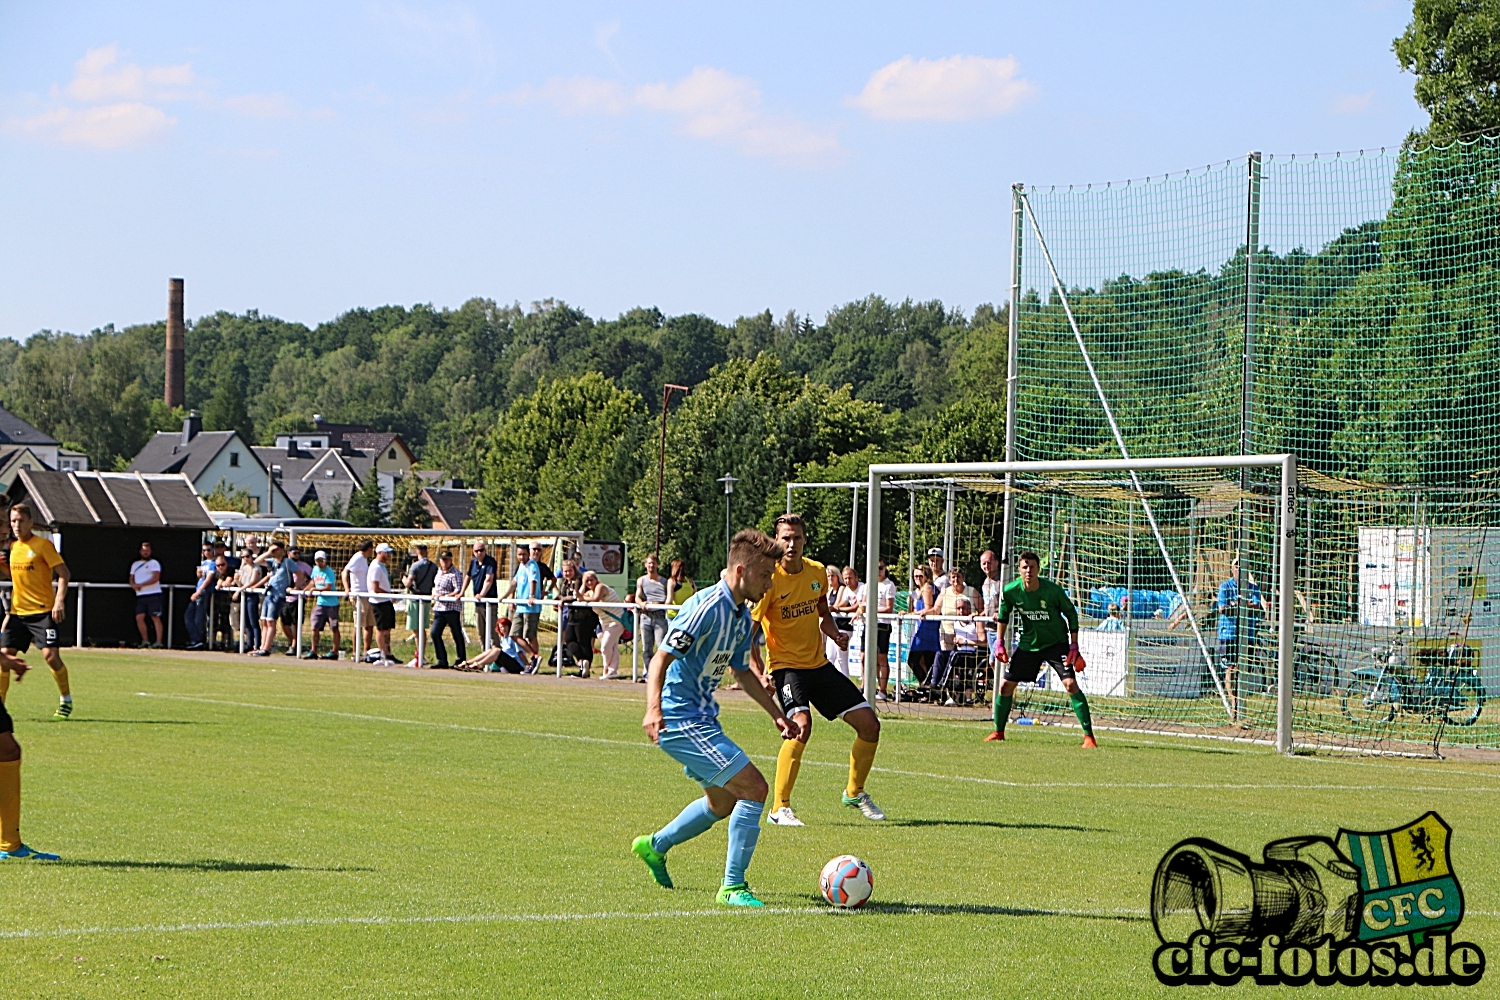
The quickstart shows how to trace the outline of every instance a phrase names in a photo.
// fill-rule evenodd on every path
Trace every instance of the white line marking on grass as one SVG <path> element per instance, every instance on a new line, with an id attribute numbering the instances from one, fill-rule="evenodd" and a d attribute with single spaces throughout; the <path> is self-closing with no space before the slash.
<path id="1" fill-rule="evenodd" d="M 1159 782 L 1015 781 L 1002 779 L 874 767 L 872 771 L 896 776 L 953 781 L 1022 789 L 1085 788 L 1132 790 L 1168 789 L 1217 790 L 1393 791 L 1390 784 L 1346 785 L 1342 784 L 1244 783 L 1225 782 L 1203 783 Z M 448 723 L 291 706 L 283 706 L 182 695 L 137 692 L 137 696 L 259 710 L 322 715 L 356 720 L 469 732 L 625 746 L 644 749 L 654 747 L 650 743 L 568 734 Z M 1500 789 L 1498 784 L 1492 787 L 1395 786 L 1396 790 L 1416 792 L 1448 792 L 1497 793 Z M 803 765 L 848 768 L 845 762 L 804 760 Z M 755 754 L 754 759 L 771 762 L 775 757 Z"/>
<path id="2" fill-rule="evenodd" d="M 244 921 L 212 921 L 191 923 L 6 930 L 0 932 L 0 939 L 22 939 L 117 935 L 156 934 L 341 926 L 393 926 L 486 923 L 559 923 L 603 921 L 719 918 L 760 915 L 853 917 L 856 912 L 826 906 L 700 909 L 696 910 L 622 911 L 583 913 L 541 913 L 442 915 L 404 917 L 368 916 L 300 917 Z M 1109 918 L 1115 916 L 1147 917 L 1147 910 L 1127 908 L 1100 910 L 996 906 L 974 907 L 961 904 L 899 904 L 877 905 L 871 912 L 883 915 L 949 915 L 969 913 L 994 916 L 1037 916 Z"/>

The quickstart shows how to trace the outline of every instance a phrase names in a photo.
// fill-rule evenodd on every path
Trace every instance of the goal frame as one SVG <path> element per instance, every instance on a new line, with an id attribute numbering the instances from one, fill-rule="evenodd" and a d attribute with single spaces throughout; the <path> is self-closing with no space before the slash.
<path id="1" fill-rule="evenodd" d="M 1275 748 L 1282 753 L 1292 753 L 1292 707 L 1297 521 L 1297 455 L 1290 453 L 1270 455 L 1202 456 L 1062 461 L 1018 461 L 966 463 L 885 463 L 868 465 L 867 498 L 866 580 L 877 580 L 881 545 L 880 529 L 882 483 L 888 477 L 975 475 L 1011 476 L 1027 473 L 1062 473 L 1067 472 L 1130 473 L 1144 503 L 1145 497 L 1134 477 L 1136 473 L 1167 470 L 1210 469 L 1280 468 L 1281 475 L 1278 517 L 1280 536 L 1277 599 L 1278 640 Z M 878 657 L 878 602 L 867 602 L 864 636 L 864 664 L 874 664 Z M 873 705 L 877 687 L 874 669 L 865 668 L 863 679 L 865 698 Z M 1003 548 L 1010 558 L 1012 545 L 1011 527 L 1007 521 Z"/>

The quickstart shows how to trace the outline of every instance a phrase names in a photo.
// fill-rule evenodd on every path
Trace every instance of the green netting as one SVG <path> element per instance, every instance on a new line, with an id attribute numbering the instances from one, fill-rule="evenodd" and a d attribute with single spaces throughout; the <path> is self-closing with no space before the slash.
<path id="1" fill-rule="evenodd" d="M 1022 190 L 1028 210 L 1021 240 L 1016 458 L 1115 457 L 1120 453 L 1063 306 L 1062 285 L 1131 457 L 1295 452 L 1304 471 L 1296 600 L 1301 670 L 1294 722 L 1300 740 L 1323 742 L 1500 744 L 1500 716 L 1489 706 L 1469 720 L 1473 689 L 1500 690 L 1500 576 L 1494 490 L 1500 452 L 1500 141 L 1485 138 L 1441 148 L 1413 147 L 1320 157 L 1255 157 L 1143 182 Z M 1249 494 L 1253 476 L 1239 476 L 1221 494 L 1162 500 L 1158 515 L 1171 546 L 1181 546 L 1187 596 L 1213 636 L 1217 590 L 1233 553 L 1266 586 L 1274 554 L 1272 512 Z M 1140 563 L 1140 507 L 1133 500 L 1033 494 L 1017 503 L 1017 543 L 1055 551 L 1058 519 L 1067 527 L 1069 548 L 1056 567 L 1081 599 L 1093 588 L 1125 588 L 1127 575 L 1161 584 L 1161 566 Z M 1218 696 L 1165 697 L 1151 680 L 1184 660 L 1136 610 L 1129 631 L 1130 691 L 1104 713 L 1162 726 L 1221 727 L 1228 722 Z M 1238 664 L 1234 727 L 1265 728 L 1271 706 L 1256 688 L 1272 655 L 1264 628 Z M 1038 229 L 1056 270 L 1044 260 Z"/>

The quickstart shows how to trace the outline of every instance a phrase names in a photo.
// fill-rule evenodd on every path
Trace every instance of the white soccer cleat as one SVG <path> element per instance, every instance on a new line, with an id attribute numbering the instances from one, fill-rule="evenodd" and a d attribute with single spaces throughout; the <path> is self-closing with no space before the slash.
<path id="1" fill-rule="evenodd" d="M 862 792 L 858 795 L 852 797 L 844 794 L 842 801 L 846 806 L 857 807 L 866 819 L 874 821 L 883 821 L 887 819 L 886 814 L 877 806 L 866 792 Z"/>
<path id="2" fill-rule="evenodd" d="M 790 806 L 786 806 L 772 812 L 767 818 L 770 823 L 781 826 L 800 827 L 805 825 L 794 813 Z"/>

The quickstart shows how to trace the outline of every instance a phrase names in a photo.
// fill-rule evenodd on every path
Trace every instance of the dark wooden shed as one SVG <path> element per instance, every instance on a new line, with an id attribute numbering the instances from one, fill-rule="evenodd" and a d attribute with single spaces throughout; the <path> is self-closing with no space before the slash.
<path id="1" fill-rule="evenodd" d="M 216 526 L 191 482 L 180 474 L 158 474 L 22 470 L 7 492 L 9 504 L 26 499 L 34 511 L 37 530 L 49 533 L 77 583 L 114 585 L 79 588 L 69 603 L 70 619 L 59 629 L 68 640 L 77 640 L 81 619 L 83 644 L 114 646 L 139 640 L 134 620 L 134 593 L 128 586 L 129 570 L 143 541 L 152 543 L 154 557 L 161 563 L 163 589 L 175 590 L 167 604 L 173 610 L 172 636 L 179 647 L 186 641 L 182 613 L 194 585 L 204 533 Z"/>

